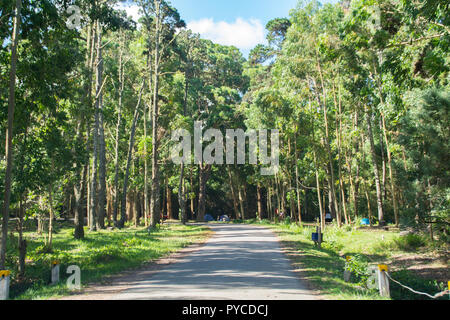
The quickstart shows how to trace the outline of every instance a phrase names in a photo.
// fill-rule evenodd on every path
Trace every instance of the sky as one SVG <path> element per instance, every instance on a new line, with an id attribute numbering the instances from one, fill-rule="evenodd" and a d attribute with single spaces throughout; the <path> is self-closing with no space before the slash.
<path id="1" fill-rule="evenodd" d="M 298 0 L 170 0 L 171 4 L 178 9 L 182 19 L 187 23 L 187 27 L 196 33 L 200 33 L 201 37 L 223 45 L 231 45 L 235 46 L 241 50 L 245 57 L 248 57 L 248 52 L 258 44 L 266 43 L 266 34 L 265 25 L 272 19 L 276 18 L 289 17 L 290 10 L 296 7 Z M 126 12 L 135 18 L 138 16 L 138 7 L 129 7 Z"/>

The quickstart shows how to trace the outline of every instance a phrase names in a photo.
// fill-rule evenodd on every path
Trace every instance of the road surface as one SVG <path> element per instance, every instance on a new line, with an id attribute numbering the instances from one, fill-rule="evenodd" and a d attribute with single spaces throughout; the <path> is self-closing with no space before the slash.
<path id="1" fill-rule="evenodd" d="M 210 224 L 214 234 L 204 246 L 145 279 L 140 279 L 134 283 L 130 283 L 125 290 L 112 296 L 112 300 L 247 300 L 313 300 L 318 298 L 312 292 L 308 290 L 293 271 L 289 259 L 283 254 L 276 236 L 271 230 L 256 226 L 224 224 Z"/>

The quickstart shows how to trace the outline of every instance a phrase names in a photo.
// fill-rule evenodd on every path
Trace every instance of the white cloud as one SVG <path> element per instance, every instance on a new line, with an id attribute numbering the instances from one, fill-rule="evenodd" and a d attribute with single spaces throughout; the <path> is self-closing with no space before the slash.
<path id="1" fill-rule="evenodd" d="M 136 22 L 138 22 L 138 19 L 142 16 L 139 12 L 139 6 L 137 5 L 131 5 L 123 3 L 118 3 L 115 7 L 116 9 L 125 10 L 128 16 L 129 16 Z"/>
<path id="2" fill-rule="evenodd" d="M 247 51 L 252 48 L 261 43 L 265 43 L 265 29 L 260 20 L 254 19 L 245 20 L 241 18 L 237 18 L 234 23 L 230 23 L 223 21 L 216 22 L 212 19 L 205 18 L 200 20 L 192 21 L 187 24 L 187 28 L 192 30 L 195 33 L 199 33 L 201 37 L 223 45 L 232 45 L 242 50 Z"/>

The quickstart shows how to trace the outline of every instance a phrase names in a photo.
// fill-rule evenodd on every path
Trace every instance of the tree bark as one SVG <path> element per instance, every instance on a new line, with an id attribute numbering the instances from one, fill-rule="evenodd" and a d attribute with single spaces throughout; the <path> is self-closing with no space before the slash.
<path id="1" fill-rule="evenodd" d="M 48 190 L 49 194 L 49 209 L 50 207 L 49 217 L 48 234 L 48 238 L 47 249 L 51 251 L 52 250 L 53 230 L 54 211 L 53 206 L 53 195 L 52 186 L 49 186 Z"/>
<path id="2" fill-rule="evenodd" d="M 149 193 L 148 184 L 148 152 L 147 141 L 148 135 L 147 120 L 151 120 L 151 112 L 152 114 L 151 102 L 144 108 L 148 110 L 148 115 L 145 109 L 144 112 L 144 136 L 145 140 L 144 149 L 144 211 L 145 227 L 149 227 L 149 215 L 150 217 L 149 208 L 149 201 L 148 197 Z M 149 92 L 153 91 L 152 90 L 152 82 L 151 80 L 152 76 L 151 55 L 149 51 L 148 59 L 147 61 L 149 72 Z"/>
<path id="3" fill-rule="evenodd" d="M 178 192 L 178 201 L 180 209 L 180 215 L 181 215 L 180 219 L 183 225 L 187 223 L 186 206 L 186 200 L 184 180 L 185 165 L 184 161 L 183 161 L 180 166 L 180 176 Z M 188 87 L 188 73 L 186 69 L 185 74 L 185 86 L 183 104 L 183 116 L 186 116 L 187 112 Z"/>
<path id="4" fill-rule="evenodd" d="M 170 187 L 167 183 L 166 188 L 166 194 L 167 212 L 167 216 L 169 220 L 171 220 L 173 219 L 172 204 L 171 197 L 172 199 L 172 192 Z"/>
<path id="5" fill-rule="evenodd" d="M 265 219 L 263 209 L 262 196 L 262 192 L 261 185 L 258 181 L 257 186 L 257 204 L 258 210 L 259 220 Z"/>
<path id="6" fill-rule="evenodd" d="M 197 221 L 204 221 L 206 210 L 206 186 L 207 182 L 209 179 L 211 171 L 211 165 L 205 165 L 203 164 L 198 167 L 200 167 L 199 178 L 199 193 L 198 210 Z"/>
<path id="7" fill-rule="evenodd" d="M 119 68 L 118 72 L 119 88 L 119 93 L 118 110 L 116 130 L 115 147 L 115 157 L 114 164 L 115 168 L 114 187 L 114 200 L 113 219 L 113 223 L 116 228 L 117 226 L 117 220 L 119 204 L 120 195 L 119 194 L 119 152 L 120 134 L 120 130 L 122 119 L 123 96 L 124 86 L 124 75 L 123 52 L 123 33 L 121 29 L 119 32 L 120 39 L 119 44 Z"/>
<path id="8" fill-rule="evenodd" d="M 75 213 L 75 224 L 74 239 L 84 239 L 84 215 L 82 203 L 82 197 L 85 191 L 87 172 L 86 167 L 82 167 L 82 179 L 78 186 L 74 187 L 75 198 L 74 205 L 75 205 L 74 209 Z"/>
<path id="9" fill-rule="evenodd" d="M 298 156 L 297 142 L 298 126 L 295 135 L 295 141 L 294 146 L 295 160 L 296 160 L 294 164 L 295 166 L 296 187 L 297 202 L 298 218 L 299 223 L 302 224 L 302 220 L 301 201 L 301 196 L 299 182 L 300 184 L 299 177 L 299 170 L 297 162 Z"/>
<path id="10" fill-rule="evenodd" d="M 152 144 L 152 179 L 151 202 L 151 219 L 150 228 L 156 227 L 160 220 L 160 198 L 159 165 L 158 161 L 159 157 L 158 125 L 159 111 L 159 80 L 160 58 L 160 47 L 161 19 L 161 0 L 154 0 L 156 12 L 155 23 L 155 42 L 154 65 L 154 84 L 153 107 L 153 113 Z"/>
<path id="11" fill-rule="evenodd" d="M 342 107 L 341 98 L 340 85 L 338 91 L 338 101 L 336 101 L 336 97 L 335 90 L 333 84 L 334 101 L 335 105 L 337 104 L 338 108 L 336 108 L 338 112 L 338 116 L 336 118 L 336 133 L 338 149 L 338 169 L 339 187 L 340 191 L 339 196 L 340 202 L 339 211 L 342 205 L 343 210 L 345 222 L 347 225 L 351 222 L 347 211 L 347 207 L 345 195 L 345 187 L 343 179 L 342 170 L 342 158 L 341 154 L 342 150 L 342 139 L 341 135 L 342 129 Z"/>
<path id="12" fill-rule="evenodd" d="M 98 56 L 97 77 L 97 86 L 97 100 L 99 116 L 99 135 L 98 137 L 99 141 L 98 145 L 99 149 L 99 186 L 98 203 L 99 207 L 98 210 L 97 229 L 105 229 L 106 205 L 107 200 L 106 197 L 106 150 L 104 130 L 103 92 L 103 68 L 102 45 L 102 29 L 99 21 L 97 25 L 98 38 L 98 42 L 97 44 L 98 48 L 97 52 Z"/>
<path id="13" fill-rule="evenodd" d="M 139 112 L 139 107 L 141 102 L 143 90 L 145 85 L 145 79 L 139 94 L 138 101 L 134 113 L 129 142 L 128 151 L 127 163 L 122 194 L 121 218 L 118 224 L 118 228 L 121 229 L 124 227 L 126 220 L 126 207 L 127 199 L 128 181 L 132 162 L 132 158 L 135 135 L 136 128 L 140 113 Z"/>
<path id="14" fill-rule="evenodd" d="M 389 177 L 391 184 L 391 188 L 392 198 L 394 210 L 395 222 L 397 228 L 399 225 L 399 211 L 398 209 L 397 190 L 395 182 L 392 164 L 392 155 L 390 149 L 390 145 L 387 134 L 386 123 L 384 115 L 383 114 L 381 115 L 382 119 L 382 123 L 384 136 L 387 152 L 388 161 L 389 173 Z"/>
<path id="15" fill-rule="evenodd" d="M 102 76 L 101 45 L 100 22 L 97 20 L 95 25 L 97 30 L 96 37 L 97 48 L 96 65 L 96 88 L 95 111 L 95 121 L 92 135 L 93 145 L 93 157 L 91 170 L 90 205 L 90 231 L 96 231 L 98 227 L 97 219 L 99 203 L 98 186 L 98 165 L 100 152 L 99 150 L 100 116 L 100 95 L 102 88 Z"/>
<path id="16" fill-rule="evenodd" d="M 319 173 L 317 167 L 317 159 L 315 151 L 314 152 L 314 161 L 316 168 L 315 173 L 316 181 L 316 185 L 318 200 L 319 207 L 320 219 L 321 229 L 324 230 L 325 230 L 325 217 L 324 208 L 322 203 L 322 199 L 320 190 L 320 186 Z"/>
<path id="17" fill-rule="evenodd" d="M 328 115 L 327 100 L 327 95 L 324 81 L 321 66 L 319 61 L 317 57 L 317 66 L 320 77 L 321 85 L 323 93 L 323 111 L 325 127 L 325 145 L 329 163 L 330 170 L 329 173 L 329 177 L 332 181 L 329 181 L 330 190 L 332 203 L 331 206 L 333 206 L 336 213 L 336 217 L 338 225 L 340 228 L 342 223 L 341 219 L 341 215 L 338 204 L 337 204 L 335 187 L 334 184 L 335 180 L 333 159 L 331 151 L 329 133 Z"/>
<path id="18" fill-rule="evenodd" d="M 239 219 L 240 213 L 239 215 L 238 202 L 236 195 L 235 188 L 233 182 L 231 170 L 229 165 L 227 165 L 227 170 L 229 179 L 230 187 L 232 195 L 233 201 L 233 206 L 236 220 L 237 219 Z"/>
<path id="19" fill-rule="evenodd" d="M 24 277 L 25 273 L 25 263 L 27 248 L 27 242 L 24 238 L 23 240 L 23 235 L 24 209 L 22 200 L 20 200 L 19 205 L 19 212 L 18 231 L 19 235 L 18 242 L 19 255 L 18 274 L 19 279 Z"/>
<path id="20" fill-rule="evenodd" d="M 184 225 L 187 223 L 186 204 L 185 188 L 184 179 L 185 164 L 183 162 L 181 165 L 180 172 L 180 176 L 178 192 L 178 199 L 180 210 L 180 214 L 181 216 L 179 217 L 181 221 Z"/>
<path id="21" fill-rule="evenodd" d="M 193 193 L 194 193 L 193 176 L 193 171 L 194 167 L 195 166 L 191 165 L 190 174 L 190 192 Z M 195 201 L 194 197 L 190 197 L 190 207 L 193 219 L 194 217 L 195 219 Z"/>
<path id="22" fill-rule="evenodd" d="M 15 102 L 16 71 L 17 65 L 17 50 L 21 17 L 22 0 L 16 0 L 16 6 L 13 31 L 11 42 L 11 64 L 9 82 L 8 116 L 8 125 L 6 133 L 6 145 L 5 149 L 6 167 L 4 191 L 3 209 L 2 236 L 0 246 L 0 269 L 5 269 L 6 251 L 9 216 L 9 211 L 11 191 L 12 167 L 13 166 L 12 149 L 13 124 L 14 120 Z"/>
<path id="23" fill-rule="evenodd" d="M 383 208 L 382 193 L 379 174 L 379 167 L 377 162 L 376 155 L 374 139 L 372 127 L 372 123 L 371 114 L 366 107 L 366 113 L 368 125 L 368 134 L 372 159 L 373 169 L 375 178 L 377 197 L 378 217 L 380 225 L 384 225 L 384 215 Z"/>
<path id="24" fill-rule="evenodd" d="M 244 204 L 243 197 L 243 192 L 241 187 L 239 185 L 238 189 L 239 201 L 240 207 L 242 218 L 242 220 L 245 220 Z"/>

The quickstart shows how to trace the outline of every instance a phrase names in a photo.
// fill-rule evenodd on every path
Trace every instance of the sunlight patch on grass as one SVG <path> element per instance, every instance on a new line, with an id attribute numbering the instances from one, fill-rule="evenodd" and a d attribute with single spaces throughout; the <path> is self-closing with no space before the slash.
<path id="1" fill-rule="evenodd" d="M 70 265 L 78 265 L 81 269 L 81 275 L 82 287 L 89 283 L 102 281 L 106 276 L 117 274 L 126 270 L 132 270 L 140 267 L 145 264 L 168 255 L 192 244 L 200 242 L 206 239 L 210 232 L 208 228 L 199 226 L 187 226 L 171 224 L 161 226 L 149 234 L 145 228 L 132 228 L 111 231 L 105 230 L 90 233 L 86 228 L 86 238 L 82 240 L 74 240 L 72 228 L 62 228 L 53 236 L 53 253 L 42 253 L 44 238 L 32 232 L 24 233 L 28 242 L 27 261 L 25 279 L 17 282 L 17 249 L 14 241 L 9 241 L 8 256 L 8 266 L 12 273 L 12 280 L 10 295 L 11 299 L 41 299 L 70 294 L 65 284 L 68 275 L 64 274 Z M 61 280 L 59 285 L 50 287 L 50 265 L 52 260 L 58 260 L 61 266 L 60 273 Z"/>

